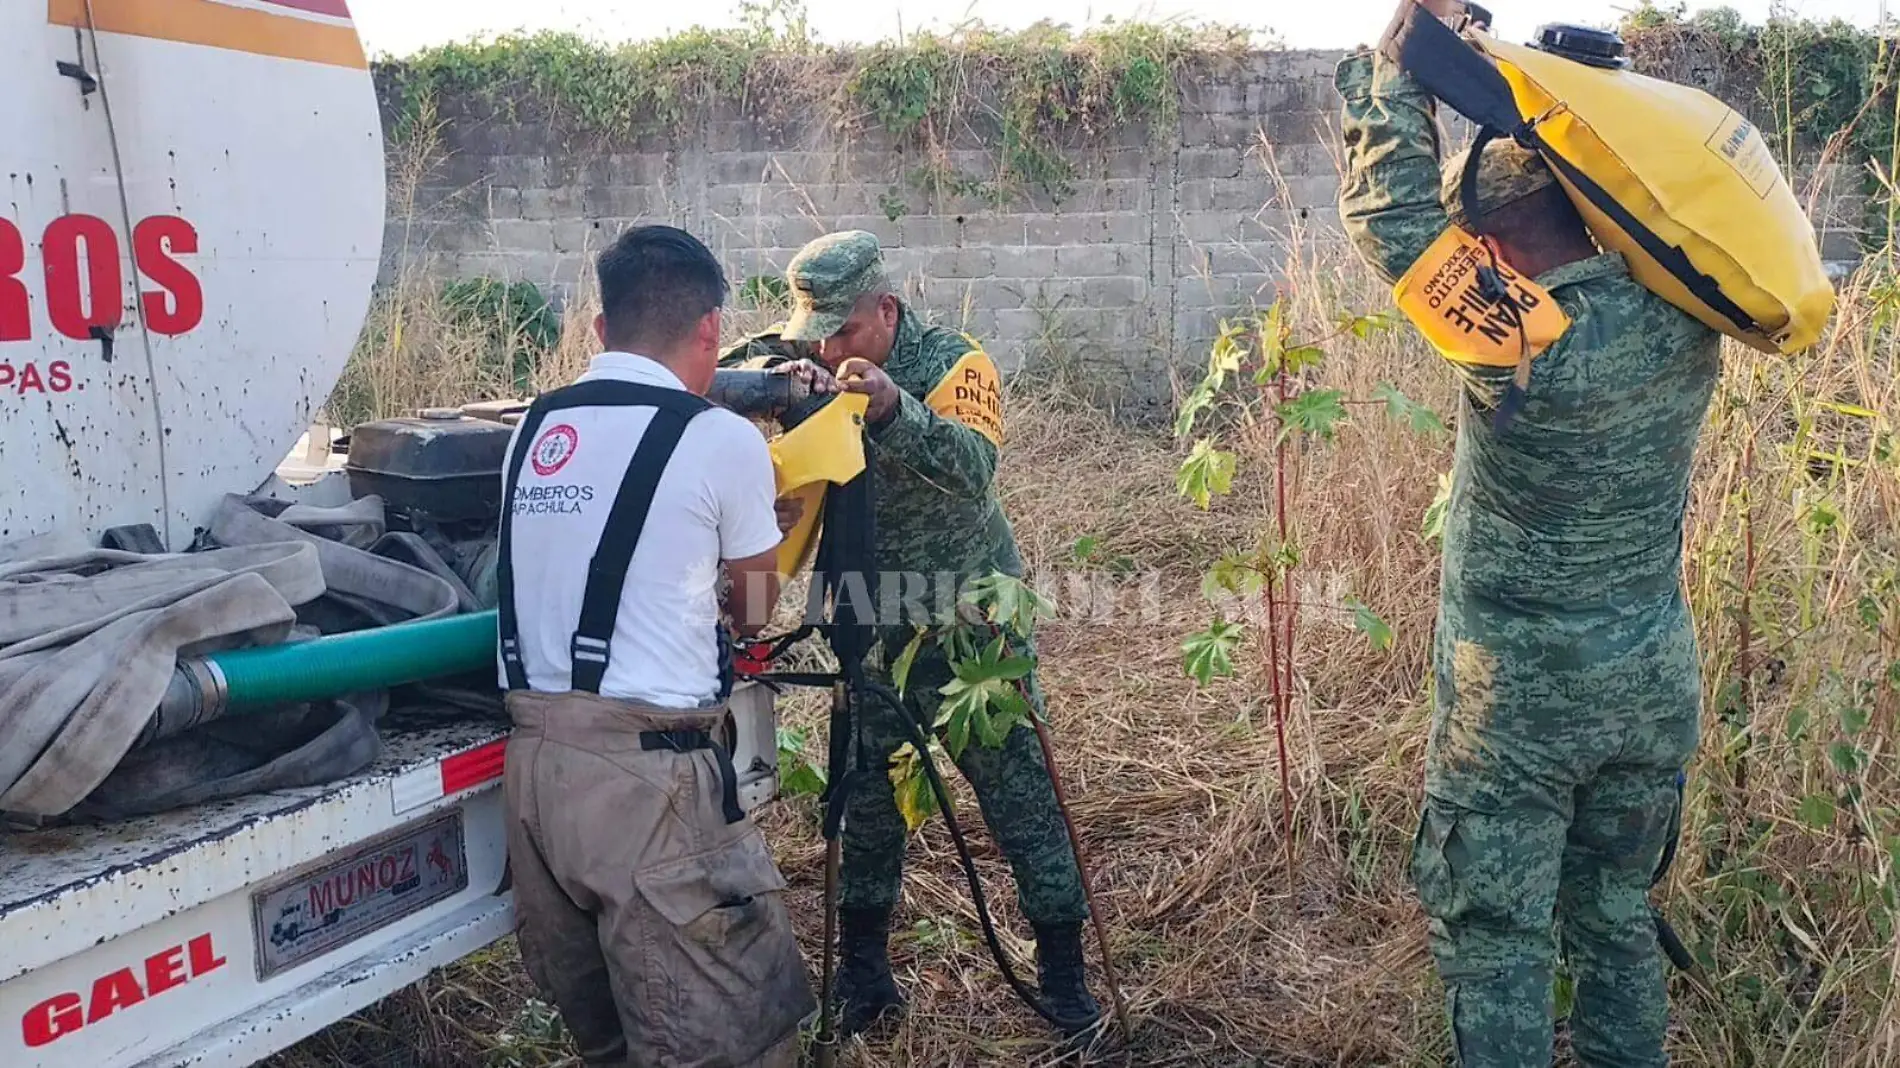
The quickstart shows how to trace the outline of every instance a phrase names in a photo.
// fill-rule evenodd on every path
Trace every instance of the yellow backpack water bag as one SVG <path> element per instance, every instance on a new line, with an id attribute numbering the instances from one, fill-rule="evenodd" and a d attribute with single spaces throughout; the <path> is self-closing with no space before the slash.
<path id="1" fill-rule="evenodd" d="M 1506 135 L 1541 153 L 1601 246 L 1623 253 L 1637 282 L 1712 328 L 1765 353 L 1791 354 L 1815 344 L 1834 308 L 1835 294 L 1823 268 L 1813 227 L 1753 123 L 1705 91 L 1629 71 L 1614 35 L 1568 27 L 1542 27 L 1538 48 L 1509 44 L 1476 30 L 1462 37 L 1415 5 L 1389 39 L 1400 65 L 1437 97 L 1478 126 L 1480 142 Z M 1463 179 L 1467 211 L 1475 204 L 1475 151 Z"/>

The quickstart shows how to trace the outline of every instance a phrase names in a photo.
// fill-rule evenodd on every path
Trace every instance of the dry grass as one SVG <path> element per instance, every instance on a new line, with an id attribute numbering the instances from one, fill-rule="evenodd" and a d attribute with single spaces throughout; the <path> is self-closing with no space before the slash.
<path id="1" fill-rule="evenodd" d="M 1010 397 L 1011 437 L 1000 480 L 1026 559 L 1044 573 L 1087 567 L 1160 583 L 1162 619 L 1056 619 L 1042 632 L 1041 652 L 1058 753 L 1137 1028 L 1127 1047 L 1101 1052 L 1097 1063 L 1140 1065 L 1418 1065 L 1444 1063 L 1443 1011 L 1404 866 L 1419 798 L 1438 554 L 1419 526 L 1449 460 L 1450 440 L 1413 434 L 1360 407 L 1332 445 L 1304 448 L 1293 462 L 1295 535 L 1305 549 L 1303 604 L 1359 595 L 1396 627 L 1397 644 L 1382 654 L 1323 610 L 1302 614 L 1290 737 L 1295 869 L 1285 868 L 1275 743 L 1261 657 L 1250 647 L 1237 677 L 1199 690 L 1182 673 L 1179 641 L 1209 618 L 1199 576 L 1223 550 L 1252 546 L 1269 524 L 1268 427 L 1238 427 L 1243 453 L 1235 493 L 1202 513 L 1172 492 L 1182 448 L 1162 434 L 1128 427 L 1045 385 Z M 1705 655 L 1705 745 L 1692 769 L 1681 855 L 1657 899 L 1706 964 L 1711 990 L 1672 975 L 1673 1054 L 1680 1065 L 1877 1065 L 1900 1058 L 1900 1006 L 1893 984 L 1900 796 L 1894 752 L 1900 741 L 1900 522 L 1900 387 L 1889 324 L 1900 301 L 1877 262 L 1844 287 L 1838 329 L 1811 355 L 1784 361 L 1730 347 L 1728 375 L 1706 430 L 1692 506 L 1686 573 Z M 894 956 L 914 1002 L 908 1018 L 846 1048 L 845 1066 L 1051 1064 L 1056 1057 L 1038 1018 L 1012 999 L 988 957 L 945 830 L 933 821 L 912 845 Z M 274 1058 L 273 1065 L 574 1065 L 505 942 Z M 1334 346 L 1319 379 L 1358 398 L 1384 380 L 1449 415 L 1455 395 L 1447 369 L 1404 331 Z M 1301 335 L 1328 333 L 1338 313 L 1381 309 L 1387 299 L 1337 246 L 1294 233 L 1285 289 Z M 823 848 L 811 798 L 787 798 L 760 818 L 781 859 L 814 972 L 818 961 Z M 959 779 L 950 777 L 1000 925 L 1024 933 L 1007 871 Z M 584 297 L 543 380 L 567 379 L 589 351 Z M 363 359 L 432 364 L 454 352 L 414 334 Z M 401 401 L 459 399 L 468 383 L 438 375 Z M 793 724 L 822 729 L 814 702 L 799 699 L 787 711 Z M 1010 936 L 1022 974 L 1032 974 L 1026 939 Z M 1071 550 L 1083 536 L 1100 543 L 1087 566 Z"/>

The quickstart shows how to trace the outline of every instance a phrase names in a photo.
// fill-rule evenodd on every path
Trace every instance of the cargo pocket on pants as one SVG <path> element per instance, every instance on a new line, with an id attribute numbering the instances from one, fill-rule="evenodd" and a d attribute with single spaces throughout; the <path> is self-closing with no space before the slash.
<path id="1" fill-rule="evenodd" d="M 644 935 L 650 972 L 641 978 L 645 992 L 638 1007 L 644 1033 L 666 1051 L 659 1064 L 742 1065 L 784 1039 L 817 1005 L 782 895 L 787 885 L 759 832 L 748 825 L 746 833 L 713 850 L 658 865 L 635 874 L 635 884 L 654 914 Z"/>
<path id="2" fill-rule="evenodd" d="M 1453 916 L 1452 901 L 1457 897 L 1456 880 L 1446 856 L 1445 847 L 1455 830 L 1457 812 L 1428 796 L 1424 803 L 1412 845 L 1410 876 L 1424 912 L 1432 919 L 1443 920 Z"/>

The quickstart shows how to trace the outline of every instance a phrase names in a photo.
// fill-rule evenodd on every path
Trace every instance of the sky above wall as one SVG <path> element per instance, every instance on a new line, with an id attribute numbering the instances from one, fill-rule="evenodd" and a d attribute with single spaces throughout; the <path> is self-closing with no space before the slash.
<path id="1" fill-rule="evenodd" d="M 1339 48 L 1370 41 L 1384 28 L 1394 0 L 807 0 L 806 11 L 813 32 L 822 42 L 841 43 L 885 39 L 922 29 L 945 29 L 973 18 L 999 28 L 1016 29 L 1044 19 L 1080 27 L 1112 18 L 1120 20 L 1219 22 L 1269 30 L 1292 47 Z M 721 0 L 698 4 L 635 0 L 352 0 L 350 8 L 370 50 L 398 55 L 433 44 L 508 31 L 569 30 L 608 40 L 657 37 L 698 25 L 727 26 L 740 22 L 737 2 Z M 1608 26 L 1638 0 L 1491 0 L 1489 6 L 1500 36 L 1527 40 L 1541 22 L 1559 21 Z M 1774 9 L 1817 20 L 1839 17 L 1863 26 L 1874 26 L 1887 7 L 1883 0 L 1732 0 L 1729 4 L 1751 22 L 1761 21 Z M 1714 5 L 1691 0 L 1690 10 Z"/>

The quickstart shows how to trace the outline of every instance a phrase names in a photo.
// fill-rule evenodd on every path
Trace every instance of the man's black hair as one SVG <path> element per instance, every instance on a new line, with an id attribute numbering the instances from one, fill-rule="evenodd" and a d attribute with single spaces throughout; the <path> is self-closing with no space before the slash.
<path id="1" fill-rule="evenodd" d="M 665 225 L 646 225 L 626 231 L 599 256 L 597 270 L 607 343 L 613 347 L 661 351 L 683 340 L 700 319 L 723 304 L 729 289 L 722 269 L 711 251 L 699 240 L 680 229 Z"/>

